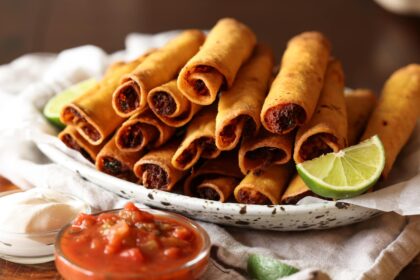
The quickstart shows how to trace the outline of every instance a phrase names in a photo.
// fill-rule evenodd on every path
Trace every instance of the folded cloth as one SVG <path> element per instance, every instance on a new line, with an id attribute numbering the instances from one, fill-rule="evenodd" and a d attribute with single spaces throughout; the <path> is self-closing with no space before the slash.
<path id="1" fill-rule="evenodd" d="M 386 183 L 392 186 L 345 201 L 351 203 L 388 212 L 365 222 L 329 230 L 298 232 L 284 232 L 249 230 L 222 226 L 201 222 L 202 226 L 208 231 L 212 241 L 211 264 L 203 279 L 249 279 L 246 269 L 248 256 L 253 253 L 270 256 L 300 269 L 300 272 L 283 279 L 393 279 L 420 251 L 420 215 L 420 192 L 420 125 L 418 125 L 409 143 L 402 153 L 394 171 Z M 100 77 L 106 66 L 116 60 L 132 58 L 151 47 L 160 47 L 177 32 L 169 32 L 157 35 L 131 34 L 127 37 L 125 50 L 109 55 L 95 46 L 84 46 L 64 51 L 58 55 L 50 54 L 36 54 L 23 56 L 9 64 L 0 66 L 0 173 L 24 189 L 35 187 L 56 189 L 76 195 L 98 210 L 120 207 L 125 200 L 84 179 L 79 175 L 57 164 L 50 162 L 34 145 L 33 138 L 41 138 L 48 134 L 56 133 L 42 116 L 41 111 L 48 99 L 71 84 L 90 77 Z M 320 202 L 314 198 L 304 198 L 299 204 Z M 80 156 L 74 152 L 73 156 Z"/>

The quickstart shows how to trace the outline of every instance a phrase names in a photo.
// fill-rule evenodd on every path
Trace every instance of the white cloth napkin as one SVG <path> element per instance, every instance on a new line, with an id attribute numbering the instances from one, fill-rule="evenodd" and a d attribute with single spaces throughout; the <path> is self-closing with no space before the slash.
<path id="1" fill-rule="evenodd" d="M 285 263 L 296 266 L 301 271 L 284 279 L 393 279 L 420 251 L 420 217 L 406 215 L 420 215 L 420 139 L 420 125 L 418 125 L 408 145 L 403 151 L 394 171 L 387 182 L 392 185 L 379 191 L 348 200 L 346 202 L 390 212 L 365 222 L 329 230 L 300 232 L 283 232 L 248 230 L 230 227 L 222 227 L 207 223 L 201 223 L 210 234 L 213 246 L 211 251 L 212 259 L 210 267 L 203 279 L 247 279 L 246 268 L 246 261 L 251 252 L 274 257 Z M 119 207 L 124 203 L 123 199 L 98 187 L 63 167 L 49 161 L 33 144 L 33 139 L 45 133 L 55 133 L 42 116 L 41 111 L 48 99 L 71 84 L 90 77 L 100 77 L 107 65 L 116 60 L 133 58 L 151 47 L 159 47 L 178 32 L 173 31 L 156 35 L 134 34 L 127 36 L 125 50 L 109 55 L 97 47 L 91 46 L 84 46 L 64 51 L 58 55 L 50 54 L 36 54 L 23 56 L 9 64 L 0 66 L 0 173 L 24 189 L 35 187 L 51 188 L 69 192 L 80 197 L 97 209 L 107 209 Z M 313 198 L 305 198 L 300 203 L 317 203 Z"/>

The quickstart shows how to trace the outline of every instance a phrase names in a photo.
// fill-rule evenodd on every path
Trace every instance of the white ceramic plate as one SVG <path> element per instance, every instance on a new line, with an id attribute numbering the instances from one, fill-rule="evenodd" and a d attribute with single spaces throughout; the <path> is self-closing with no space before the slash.
<path id="1" fill-rule="evenodd" d="M 281 231 L 299 231 L 313 229 L 325 229 L 355 223 L 368 219 L 381 213 L 376 210 L 347 204 L 340 202 L 326 202 L 303 205 L 249 205 L 234 203 L 223 203 L 191 197 L 179 194 L 156 190 L 147 189 L 142 186 L 116 178 L 96 170 L 93 165 L 79 161 L 59 149 L 55 145 L 46 143 L 37 143 L 38 148 L 53 161 L 74 171 L 84 178 L 107 190 L 127 199 L 131 199 L 149 206 L 177 212 L 192 218 L 213 223 L 259 229 L 265 229 Z"/>

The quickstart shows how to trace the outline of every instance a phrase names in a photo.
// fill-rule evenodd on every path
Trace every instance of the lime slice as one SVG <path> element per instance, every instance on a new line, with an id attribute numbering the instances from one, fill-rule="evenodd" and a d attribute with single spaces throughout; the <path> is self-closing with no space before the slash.
<path id="1" fill-rule="evenodd" d="M 273 258 L 268 257 L 259 255 L 250 255 L 248 259 L 247 271 L 253 279 L 262 280 L 276 280 L 283 277 L 288 276 L 295 273 L 299 271 L 296 267 L 290 266 L 279 261 Z"/>
<path id="2" fill-rule="evenodd" d="M 43 113 L 46 118 L 53 124 L 61 128 L 65 125 L 61 123 L 60 118 L 60 114 L 61 110 L 64 106 L 72 101 L 78 97 L 97 84 L 97 80 L 93 78 L 85 80 L 74 85 L 70 87 L 59 93 L 49 100 L 44 108 Z"/>
<path id="3" fill-rule="evenodd" d="M 338 199 L 353 197 L 365 192 L 379 179 L 385 164 L 385 153 L 382 143 L 377 135 L 364 141 L 357 145 L 352 146 L 335 153 L 326 154 L 312 160 L 301 163 L 296 166 L 300 176 L 309 188 L 315 193 L 323 197 Z"/>

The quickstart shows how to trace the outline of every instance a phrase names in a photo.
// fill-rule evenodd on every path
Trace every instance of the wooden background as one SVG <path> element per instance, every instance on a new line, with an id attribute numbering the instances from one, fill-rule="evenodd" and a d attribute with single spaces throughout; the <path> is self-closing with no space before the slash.
<path id="1" fill-rule="evenodd" d="M 342 60 L 346 76 L 347 86 L 352 87 L 367 87 L 379 92 L 385 79 L 397 68 L 413 62 L 420 63 L 420 17 L 400 16 L 384 11 L 372 1 L 364 0 L 298 0 L 290 1 L 268 0 L 249 1 L 245 0 L 122 0 L 56 0 L 0 0 L 0 64 L 8 63 L 17 57 L 30 52 L 58 52 L 64 49 L 85 44 L 94 44 L 110 52 L 124 48 L 124 39 L 127 34 L 133 32 L 154 33 L 173 29 L 194 28 L 210 29 L 217 19 L 227 16 L 235 17 L 249 25 L 256 33 L 259 39 L 271 45 L 275 51 L 278 62 L 289 37 L 306 30 L 319 30 L 325 33 L 332 42 L 334 55 Z M 18 265 L 0 260 L 0 279 L 60 279 L 52 263 L 30 266 Z M 398 279 L 419 279 L 420 271 L 420 255 L 399 275 Z M 13 187 L 6 181 L 0 178 L 0 191 Z"/>

